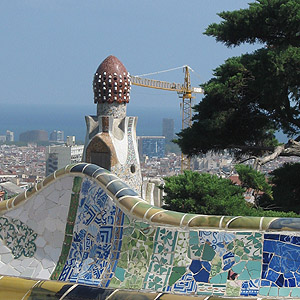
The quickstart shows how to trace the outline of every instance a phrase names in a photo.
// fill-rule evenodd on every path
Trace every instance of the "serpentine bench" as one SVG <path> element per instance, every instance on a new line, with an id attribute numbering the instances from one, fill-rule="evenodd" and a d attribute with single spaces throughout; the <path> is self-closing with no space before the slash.
<path id="1" fill-rule="evenodd" d="M 300 298 L 300 219 L 217 216 L 208 216 L 178 213 L 150 205 L 115 175 L 104 169 L 92 164 L 78 163 L 57 171 L 36 186 L 13 198 L 0 202 L 0 299 L 136 299 L 152 299 L 173 300 L 191 297 L 198 299 L 261 299 Z"/>

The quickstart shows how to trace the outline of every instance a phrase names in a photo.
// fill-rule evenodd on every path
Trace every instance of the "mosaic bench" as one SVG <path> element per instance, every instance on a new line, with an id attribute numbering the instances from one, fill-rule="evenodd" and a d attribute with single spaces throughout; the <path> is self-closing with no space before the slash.
<path id="1" fill-rule="evenodd" d="M 192 297 L 196 299 L 262 299 L 300 298 L 300 219 L 284 218 L 268 218 L 194 215 L 174 212 L 150 205 L 116 176 L 104 169 L 92 164 L 80 163 L 58 170 L 36 186 L 13 198 L 0 202 L 0 299 L 129 299 L 176 300 Z"/>

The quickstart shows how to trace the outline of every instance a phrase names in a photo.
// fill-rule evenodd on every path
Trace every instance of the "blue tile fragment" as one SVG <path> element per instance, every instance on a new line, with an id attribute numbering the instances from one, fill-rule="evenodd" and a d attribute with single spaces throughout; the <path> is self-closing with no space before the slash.
<path id="1" fill-rule="evenodd" d="M 265 240 L 263 246 L 263 251 L 265 252 L 274 253 L 276 250 L 276 242 L 271 240 Z"/>
<path id="2" fill-rule="evenodd" d="M 124 196 L 139 196 L 136 192 L 129 188 L 127 189 L 122 191 L 115 196 L 118 198 L 120 198 Z"/>
<path id="3" fill-rule="evenodd" d="M 275 240 L 279 240 L 279 234 L 265 234 L 264 237 L 264 239 Z"/>
<path id="4" fill-rule="evenodd" d="M 192 260 L 192 262 L 189 268 L 193 273 L 196 273 L 200 271 L 202 267 L 202 264 L 200 260 Z"/>
<path id="5" fill-rule="evenodd" d="M 198 282 L 206 282 L 207 284 L 209 277 L 209 273 L 210 272 L 206 271 L 203 267 L 200 272 L 195 275 L 193 275 L 193 276 L 197 283 Z"/>
<path id="6" fill-rule="evenodd" d="M 290 242 L 291 241 L 291 237 L 286 235 L 280 235 L 280 241 L 286 242 Z"/>
<path id="7" fill-rule="evenodd" d="M 270 281 L 266 280 L 261 280 L 261 286 L 270 286 Z"/>
<path id="8" fill-rule="evenodd" d="M 289 280 L 285 280 L 284 282 L 284 286 L 287 287 L 289 286 L 288 281 Z"/>
<path id="9" fill-rule="evenodd" d="M 288 279 L 289 285 L 289 287 L 296 287 L 296 282 L 294 278 L 290 278 L 292 279 Z"/>
<path id="10" fill-rule="evenodd" d="M 266 278 L 267 279 L 273 282 L 276 282 L 279 276 L 279 275 L 278 273 L 273 271 L 274 270 L 269 269 L 268 274 Z"/>
<path id="11" fill-rule="evenodd" d="M 272 258 L 273 257 L 273 253 L 263 253 L 263 262 L 264 264 L 268 264 Z"/>
<path id="12" fill-rule="evenodd" d="M 129 186 L 124 183 L 120 180 L 116 181 L 108 185 L 107 189 L 113 194 L 115 195 L 118 191 L 124 188 L 130 188 Z"/>
<path id="13" fill-rule="evenodd" d="M 300 230 L 300 219 L 298 218 L 280 218 L 271 222 L 270 226 L 269 224 L 269 229 L 272 230 L 282 230 L 283 228 L 298 231 Z"/>
<path id="14" fill-rule="evenodd" d="M 95 179 L 98 175 L 102 174 L 109 173 L 109 171 L 103 168 L 100 167 L 92 174 Z"/>
<path id="15" fill-rule="evenodd" d="M 96 170 L 100 168 L 99 166 L 92 164 L 89 165 L 88 164 L 86 168 L 84 168 L 83 173 L 88 175 L 91 176 L 92 176 L 92 175 Z"/>
<path id="16" fill-rule="evenodd" d="M 279 287 L 283 287 L 284 283 L 284 279 L 283 274 L 281 274 L 276 281 L 276 283 Z"/>
<path id="17" fill-rule="evenodd" d="M 273 256 L 273 257 L 270 262 L 269 267 L 275 271 L 280 272 L 281 270 L 281 266 L 280 268 L 281 264 L 281 258 L 278 256 Z"/>
<path id="18" fill-rule="evenodd" d="M 298 236 L 293 236 L 291 239 L 291 243 L 295 245 L 300 245 L 300 237 Z"/>
<path id="19" fill-rule="evenodd" d="M 85 163 L 79 163 L 79 164 L 74 166 L 74 167 L 71 168 L 70 172 L 79 172 L 81 173 L 83 169 L 87 164 Z"/>

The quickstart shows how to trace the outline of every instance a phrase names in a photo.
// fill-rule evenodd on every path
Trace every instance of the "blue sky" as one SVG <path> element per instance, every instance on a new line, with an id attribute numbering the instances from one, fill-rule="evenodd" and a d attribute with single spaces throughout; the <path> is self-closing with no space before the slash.
<path id="1" fill-rule="evenodd" d="M 131 74 L 136 75 L 163 70 L 189 64 L 199 75 L 192 77 L 192 83 L 196 86 L 208 80 L 212 75 L 212 70 L 229 57 L 254 50 L 253 46 L 245 46 L 229 49 L 202 33 L 210 23 L 221 21 L 216 12 L 238 9 L 247 7 L 248 0 L 191 0 L 187 1 L 155 0 L 148 1 L 138 0 L 119 1 L 81 0 L 2 0 L 0 4 L 0 34 L 1 40 L 0 65 L 1 105 L 10 105 L 26 107 L 37 113 L 46 107 L 56 107 L 67 114 L 76 109 L 82 111 L 82 116 L 96 113 L 96 108 L 93 103 L 92 84 L 93 75 L 99 64 L 110 54 L 117 56 L 123 63 Z M 180 122 L 179 100 L 176 93 L 160 91 L 137 87 L 132 87 L 131 100 L 128 106 L 128 115 L 139 115 L 140 120 L 145 117 L 151 127 L 151 114 L 158 110 L 167 117 L 174 117 L 176 125 Z M 172 72 L 160 74 L 152 78 L 163 80 L 183 82 L 182 70 Z M 200 101 L 200 97 L 195 101 Z"/>

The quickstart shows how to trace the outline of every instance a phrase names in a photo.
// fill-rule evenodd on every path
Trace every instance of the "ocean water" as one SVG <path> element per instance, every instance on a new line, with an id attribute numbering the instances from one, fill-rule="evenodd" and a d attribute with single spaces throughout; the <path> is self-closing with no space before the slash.
<path id="1" fill-rule="evenodd" d="M 45 130 L 49 133 L 54 130 L 63 130 L 65 137 L 69 135 L 75 135 L 77 141 L 84 141 L 86 132 L 85 115 L 96 115 L 96 105 L 92 104 L 86 105 L 36 105 L 21 104 L 23 105 L 6 104 L 1 106 L 0 131 L 0 135 L 5 135 L 7 129 L 15 133 L 15 140 L 18 141 L 20 133 L 30 130 Z M 162 135 L 162 118 L 173 118 L 175 122 L 175 133 L 180 131 L 181 125 L 180 114 L 180 110 L 177 108 L 162 107 L 158 108 L 154 106 L 145 108 L 128 105 L 127 110 L 127 116 L 138 116 L 137 135 Z"/>

